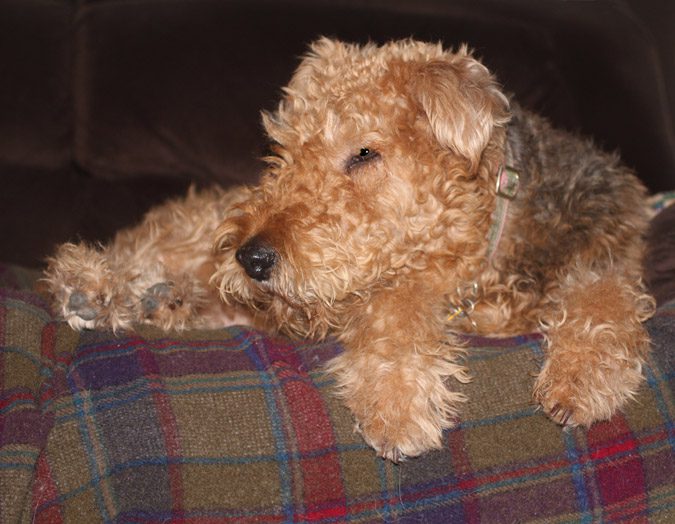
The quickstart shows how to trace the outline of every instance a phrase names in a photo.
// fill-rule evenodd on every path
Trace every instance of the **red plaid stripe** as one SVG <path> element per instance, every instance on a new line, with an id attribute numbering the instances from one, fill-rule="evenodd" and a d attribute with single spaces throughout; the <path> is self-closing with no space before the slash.
<path id="1" fill-rule="evenodd" d="M 46 503 L 52 502 L 58 498 L 59 492 L 52 475 L 49 463 L 43 455 L 37 460 L 36 471 L 36 478 L 41 480 L 33 484 L 33 500 L 34 510 Z M 51 504 L 44 511 L 37 513 L 34 520 L 34 524 L 60 524 L 64 522 L 60 505 Z"/>
<path id="2" fill-rule="evenodd" d="M 317 520 L 342 517 L 346 514 L 346 503 L 341 472 L 332 425 L 323 400 L 315 386 L 307 378 L 300 375 L 286 363 L 278 361 L 273 363 L 290 413 L 298 452 L 299 452 L 303 479 L 304 512 L 297 515 L 300 520 Z"/>
<path id="3" fill-rule="evenodd" d="M 589 449 L 589 458 L 596 463 L 595 474 L 602 504 L 606 508 L 608 520 L 616 520 L 627 517 L 636 518 L 635 522 L 647 521 L 646 510 L 646 493 L 645 474 L 640 454 L 634 452 L 638 447 L 638 443 L 623 417 L 618 416 L 607 422 L 599 423 L 591 427 L 587 434 L 587 438 Z"/>

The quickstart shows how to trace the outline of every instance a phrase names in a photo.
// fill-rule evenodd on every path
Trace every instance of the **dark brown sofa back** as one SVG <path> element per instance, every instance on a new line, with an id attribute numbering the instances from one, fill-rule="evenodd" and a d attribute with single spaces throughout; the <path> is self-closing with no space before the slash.
<path id="1" fill-rule="evenodd" d="M 259 122 L 259 109 L 272 108 L 308 42 L 322 34 L 357 41 L 412 37 L 455 45 L 468 42 L 523 104 L 548 116 L 558 125 L 587 134 L 607 149 L 618 149 L 653 191 L 675 188 L 674 65 L 673 8 L 662 2 L 469 1 L 417 0 L 335 1 L 111 0 L 5 0 L 0 5 L 0 168 L 4 189 L 0 204 L 7 214 L 0 229 L 0 260 L 35 265 L 57 243 L 74 237 L 103 239 L 119 227 L 136 220 L 147 206 L 181 190 L 190 182 L 228 184 L 254 181 L 259 171 L 266 144 Z"/>

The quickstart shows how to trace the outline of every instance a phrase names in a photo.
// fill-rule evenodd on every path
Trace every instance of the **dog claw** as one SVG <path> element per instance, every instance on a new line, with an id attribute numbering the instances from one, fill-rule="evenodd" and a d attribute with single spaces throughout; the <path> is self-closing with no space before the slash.
<path id="1" fill-rule="evenodd" d="M 560 423 L 562 424 L 560 425 L 566 426 L 570 419 L 571 419 L 572 413 L 571 411 L 566 411 L 563 416 Z"/>
<path id="2" fill-rule="evenodd" d="M 396 448 L 392 451 L 392 455 L 391 459 L 394 464 L 399 464 L 401 459 L 401 455 L 399 450 Z"/>
<path id="3" fill-rule="evenodd" d="M 572 411 L 565 408 L 560 404 L 556 403 L 549 411 L 549 415 L 551 419 L 562 426 L 566 426 L 571 419 L 573 414 Z"/>
<path id="4" fill-rule="evenodd" d="M 405 460 L 405 456 L 398 448 L 394 448 L 389 451 L 381 451 L 380 457 L 384 460 L 390 460 L 394 464 L 398 465 L 401 462 Z"/>

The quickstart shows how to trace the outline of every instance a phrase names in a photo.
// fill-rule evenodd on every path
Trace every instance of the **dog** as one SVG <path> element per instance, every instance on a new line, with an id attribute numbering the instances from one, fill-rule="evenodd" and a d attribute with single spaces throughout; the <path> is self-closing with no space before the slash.
<path id="1" fill-rule="evenodd" d="M 638 390 L 650 341 L 642 324 L 654 311 L 654 301 L 641 282 L 643 239 L 648 220 L 644 187 L 616 155 L 599 151 L 590 141 L 556 129 L 506 96 L 491 74 L 465 46 L 449 51 L 441 45 L 408 40 L 359 45 L 323 38 L 313 43 L 292 77 L 275 112 L 262 112 L 263 124 L 272 144 L 267 169 L 257 186 L 197 191 L 150 211 L 140 226 L 120 232 L 109 245 L 63 244 L 49 261 L 45 279 L 59 313 L 74 329 L 130 329 L 136 323 L 150 323 L 165 329 L 214 328 L 240 321 L 300 337 L 337 337 L 346 350 L 328 364 L 339 394 L 355 418 L 358 430 L 379 455 L 396 462 L 442 446 L 442 431 L 455 425 L 464 396 L 452 390 L 452 380 L 469 381 L 459 332 L 504 336 L 537 330 L 545 336 L 546 354 L 532 396 L 550 418 L 564 426 L 585 426 L 610 417 Z"/>

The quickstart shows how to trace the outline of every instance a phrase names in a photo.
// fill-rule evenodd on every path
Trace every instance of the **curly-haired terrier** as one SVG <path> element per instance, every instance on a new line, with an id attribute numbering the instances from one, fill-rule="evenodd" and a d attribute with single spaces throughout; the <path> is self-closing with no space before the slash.
<path id="1" fill-rule="evenodd" d="M 553 420 L 564 425 L 586 425 L 609 417 L 637 392 L 649 340 L 642 323 L 655 308 L 641 281 L 642 238 L 647 222 L 644 187 L 616 157 L 599 151 L 589 142 L 552 128 L 545 120 L 510 103 L 488 71 L 463 47 L 453 53 L 437 45 L 408 40 L 364 47 L 323 38 L 313 44 L 293 76 L 276 111 L 263 114 L 264 126 L 273 143 L 268 169 L 257 186 L 196 192 L 150 211 L 141 225 L 119 233 L 111 244 L 98 247 L 65 243 L 51 260 L 45 277 L 60 313 L 72 327 L 125 329 L 140 321 L 166 328 L 219 327 L 241 321 L 305 337 L 336 336 L 346 349 L 328 365 L 364 439 L 383 456 L 396 461 L 441 446 L 443 430 L 452 426 L 463 398 L 447 379 L 469 380 L 457 331 L 504 336 L 540 329 L 547 341 L 546 358 L 534 386 L 534 397 Z"/>

